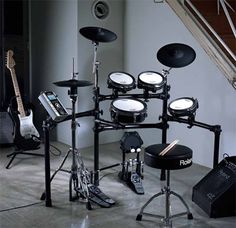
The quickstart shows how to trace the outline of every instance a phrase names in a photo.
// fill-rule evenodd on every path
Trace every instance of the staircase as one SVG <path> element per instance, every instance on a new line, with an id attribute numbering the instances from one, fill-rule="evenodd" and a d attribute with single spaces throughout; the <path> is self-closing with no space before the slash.
<path id="1" fill-rule="evenodd" d="M 235 90 L 236 88 L 236 20 L 236 0 L 170 0 L 166 0 L 170 7 L 171 7 L 194 36 L 207 53 L 212 60 L 216 64 L 226 77 Z"/>

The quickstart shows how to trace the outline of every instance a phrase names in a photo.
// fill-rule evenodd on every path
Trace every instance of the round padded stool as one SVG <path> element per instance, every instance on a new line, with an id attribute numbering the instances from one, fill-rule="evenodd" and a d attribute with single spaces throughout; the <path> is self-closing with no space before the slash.
<path id="1" fill-rule="evenodd" d="M 155 168 L 169 170 L 174 170 L 186 168 L 192 165 L 192 150 L 186 146 L 182 145 L 176 145 L 168 152 L 164 155 L 163 156 L 159 155 L 169 144 L 156 144 L 149 146 L 145 149 L 144 160 L 145 164 L 148 166 Z"/>
<path id="2" fill-rule="evenodd" d="M 149 166 L 156 169 L 167 170 L 167 175 L 166 184 L 161 190 L 161 191 L 153 196 L 144 204 L 136 218 L 137 221 L 141 221 L 144 214 L 148 216 L 161 218 L 165 225 L 168 226 L 172 225 L 171 219 L 178 216 L 187 215 L 187 219 L 193 219 L 192 213 L 190 211 L 188 206 L 182 197 L 178 194 L 170 189 L 170 170 L 174 170 L 183 169 L 188 167 L 192 165 L 192 150 L 186 146 L 182 145 L 176 145 L 167 152 L 166 154 L 162 155 L 161 152 L 170 144 L 156 144 L 148 146 L 145 150 L 144 157 L 144 161 L 145 165 Z M 150 204 L 152 200 L 161 195 L 166 195 L 165 205 L 166 211 L 165 215 L 156 215 L 144 212 L 144 209 Z M 170 216 L 170 195 L 173 195 L 179 198 L 180 201 L 182 202 L 186 209 L 186 211 L 176 214 Z"/>

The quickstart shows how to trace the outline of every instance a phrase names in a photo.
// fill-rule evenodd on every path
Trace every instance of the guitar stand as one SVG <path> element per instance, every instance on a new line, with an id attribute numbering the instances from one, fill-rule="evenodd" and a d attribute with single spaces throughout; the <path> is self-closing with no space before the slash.
<path id="1" fill-rule="evenodd" d="M 14 159 L 15 159 L 16 155 L 22 154 L 26 155 L 39 156 L 43 157 L 44 155 L 42 154 L 27 152 L 21 149 L 16 148 L 15 151 L 10 154 L 7 155 L 7 157 L 11 157 L 11 158 L 6 167 L 6 169 L 10 169 L 10 166 Z M 40 149 L 38 148 L 34 150 Z"/>
<path id="2" fill-rule="evenodd" d="M 45 155 L 41 154 L 29 152 L 26 152 L 27 150 L 20 149 L 16 147 L 15 146 L 15 151 L 8 155 L 7 156 L 7 157 L 11 157 L 11 158 L 6 167 L 6 169 L 9 169 L 11 164 L 15 158 L 16 156 L 17 155 L 22 154 L 26 155 L 39 156 L 43 157 Z M 16 96 L 15 96 L 10 99 L 9 110 L 13 110 L 13 100 L 17 98 Z M 10 117 L 14 123 L 13 115 L 12 117 L 12 112 L 9 112 L 10 116 Z M 31 150 L 37 150 L 40 148 L 38 147 L 33 149 Z"/>

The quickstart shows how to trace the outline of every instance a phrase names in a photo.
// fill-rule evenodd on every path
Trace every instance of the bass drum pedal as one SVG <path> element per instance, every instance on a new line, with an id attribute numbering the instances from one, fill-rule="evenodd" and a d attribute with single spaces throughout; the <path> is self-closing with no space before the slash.
<path id="1" fill-rule="evenodd" d="M 125 172 L 127 173 L 125 173 L 121 171 L 122 172 L 119 172 L 118 176 L 121 180 L 126 182 L 127 184 L 135 193 L 140 194 L 144 194 L 144 189 L 142 183 L 142 179 L 140 175 L 135 171 Z"/>
<path id="2" fill-rule="evenodd" d="M 128 183 L 134 191 L 138 194 L 144 194 L 144 189 L 142 183 L 141 177 L 135 172 L 131 172 L 130 175 L 129 181 Z"/>

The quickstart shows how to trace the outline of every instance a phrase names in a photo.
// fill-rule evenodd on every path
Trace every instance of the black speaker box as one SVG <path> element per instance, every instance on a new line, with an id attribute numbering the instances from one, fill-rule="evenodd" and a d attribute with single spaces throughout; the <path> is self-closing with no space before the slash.
<path id="1" fill-rule="evenodd" d="M 12 144 L 13 142 L 13 123 L 8 113 L 9 112 L 0 112 L 0 145 L 3 144 Z"/>
<path id="2" fill-rule="evenodd" d="M 193 187 L 192 201 L 194 202 L 202 209 L 212 218 L 232 216 L 236 216 L 236 155 L 231 157 L 226 157 L 213 169 L 198 183 Z"/>

